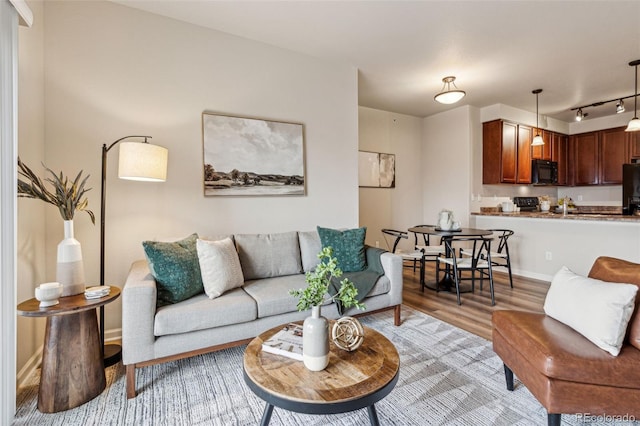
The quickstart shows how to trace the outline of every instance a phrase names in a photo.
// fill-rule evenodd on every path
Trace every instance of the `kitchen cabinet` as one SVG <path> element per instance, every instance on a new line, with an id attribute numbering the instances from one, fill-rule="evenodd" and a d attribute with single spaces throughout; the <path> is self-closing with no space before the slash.
<path id="1" fill-rule="evenodd" d="M 622 184 L 622 164 L 629 162 L 629 145 L 628 140 L 629 133 L 625 131 L 625 127 L 605 130 L 599 132 L 599 182 L 601 185 L 616 184 Z"/>
<path id="2" fill-rule="evenodd" d="M 572 167 L 570 171 L 572 184 L 576 186 L 622 184 L 622 164 L 629 162 L 630 158 L 629 149 L 631 137 L 624 131 L 624 127 L 615 128 L 579 134 L 571 136 L 570 149 L 570 155 Z"/>
<path id="3" fill-rule="evenodd" d="M 558 166 L 558 180 L 557 185 L 564 186 L 569 184 L 568 162 L 569 146 L 569 136 L 553 132 L 549 132 L 551 141 L 550 145 L 551 147 L 551 161 L 557 162 Z M 547 143 L 545 139 L 545 144 Z"/>
<path id="4" fill-rule="evenodd" d="M 539 132 L 543 139 L 545 145 L 539 146 L 532 146 L 532 159 L 552 160 L 552 140 L 553 132 L 541 129 L 533 128 L 532 131 L 533 138 Z"/>
<path id="5" fill-rule="evenodd" d="M 531 127 L 502 120 L 494 120 L 483 124 L 483 184 L 512 183 L 531 183 L 531 140 L 532 136 Z"/>
<path id="6" fill-rule="evenodd" d="M 629 162 L 634 159 L 640 160 L 640 132 L 627 132 L 629 138 L 630 152 L 630 157 Z"/>

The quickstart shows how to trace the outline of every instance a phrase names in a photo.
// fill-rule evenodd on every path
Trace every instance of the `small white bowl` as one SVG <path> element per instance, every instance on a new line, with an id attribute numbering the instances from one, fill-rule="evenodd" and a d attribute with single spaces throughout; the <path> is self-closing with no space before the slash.
<path id="1" fill-rule="evenodd" d="M 48 307 L 53 306 L 59 303 L 59 300 L 58 300 L 62 293 L 62 285 L 56 282 L 49 283 L 44 283 L 35 289 L 35 298 L 40 301 L 39 307 Z"/>

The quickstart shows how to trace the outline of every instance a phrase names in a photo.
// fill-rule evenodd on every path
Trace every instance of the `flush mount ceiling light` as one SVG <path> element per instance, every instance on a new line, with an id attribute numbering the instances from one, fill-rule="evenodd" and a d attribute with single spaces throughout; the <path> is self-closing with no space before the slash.
<path id="1" fill-rule="evenodd" d="M 457 102 L 463 98 L 467 94 L 463 91 L 458 89 L 454 82 L 457 77 L 449 76 L 442 79 L 444 84 L 441 92 L 434 96 L 434 100 L 440 103 L 447 104 L 452 104 Z M 451 89 L 451 85 L 453 85 L 454 89 Z"/>
<path id="2" fill-rule="evenodd" d="M 625 109 L 624 102 L 621 98 L 618 103 L 616 105 L 616 113 L 621 113 L 625 112 Z"/>
<path id="3" fill-rule="evenodd" d="M 536 130 L 537 134 L 536 135 L 533 139 L 531 146 L 540 146 L 544 145 L 544 141 L 540 133 L 539 123 L 538 100 L 538 96 L 542 91 L 542 89 L 536 89 L 531 92 L 536 95 Z"/>
<path id="4" fill-rule="evenodd" d="M 640 120 L 637 115 L 637 107 L 638 85 L 638 65 L 640 65 L 640 60 L 636 60 L 629 63 L 629 66 L 635 66 L 635 79 L 634 102 L 634 116 L 630 122 L 625 130 L 629 132 L 636 131 L 640 131 Z"/>

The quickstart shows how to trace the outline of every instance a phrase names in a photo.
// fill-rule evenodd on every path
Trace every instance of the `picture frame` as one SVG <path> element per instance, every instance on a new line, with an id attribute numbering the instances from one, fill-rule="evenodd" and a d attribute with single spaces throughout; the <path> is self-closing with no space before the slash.
<path id="1" fill-rule="evenodd" d="M 365 151 L 358 151 L 358 175 L 359 187 L 372 188 L 395 188 L 395 154 L 382 153 Z"/>
<path id="2" fill-rule="evenodd" d="M 205 196 L 287 196 L 306 195 L 304 132 L 303 124 L 227 115 L 203 111 L 202 117 L 203 139 L 203 188 Z"/>

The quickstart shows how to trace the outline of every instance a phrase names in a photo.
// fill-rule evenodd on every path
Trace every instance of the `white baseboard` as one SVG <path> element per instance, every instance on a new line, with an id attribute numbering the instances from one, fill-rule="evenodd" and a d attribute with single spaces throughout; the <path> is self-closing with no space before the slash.
<path id="1" fill-rule="evenodd" d="M 43 352 L 43 344 L 37 348 L 36 351 L 29 359 L 16 375 L 16 389 L 23 387 L 34 374 L 36 369 L 40 366 Z M 121 327 L 116 329 L 105 330 L 105 342 L 116 341 L 120 341 L 122 333 Z"/>
<path id="2" fill-rule="evenodd" d="M 25 386 L 26 382 L 31 378 L 35 371 L 40 365 L 43 351 L 43 345 L 41 345 L 20 370 L 17 374 L 16 379 L 16 387 L 17 389 Z"/>

